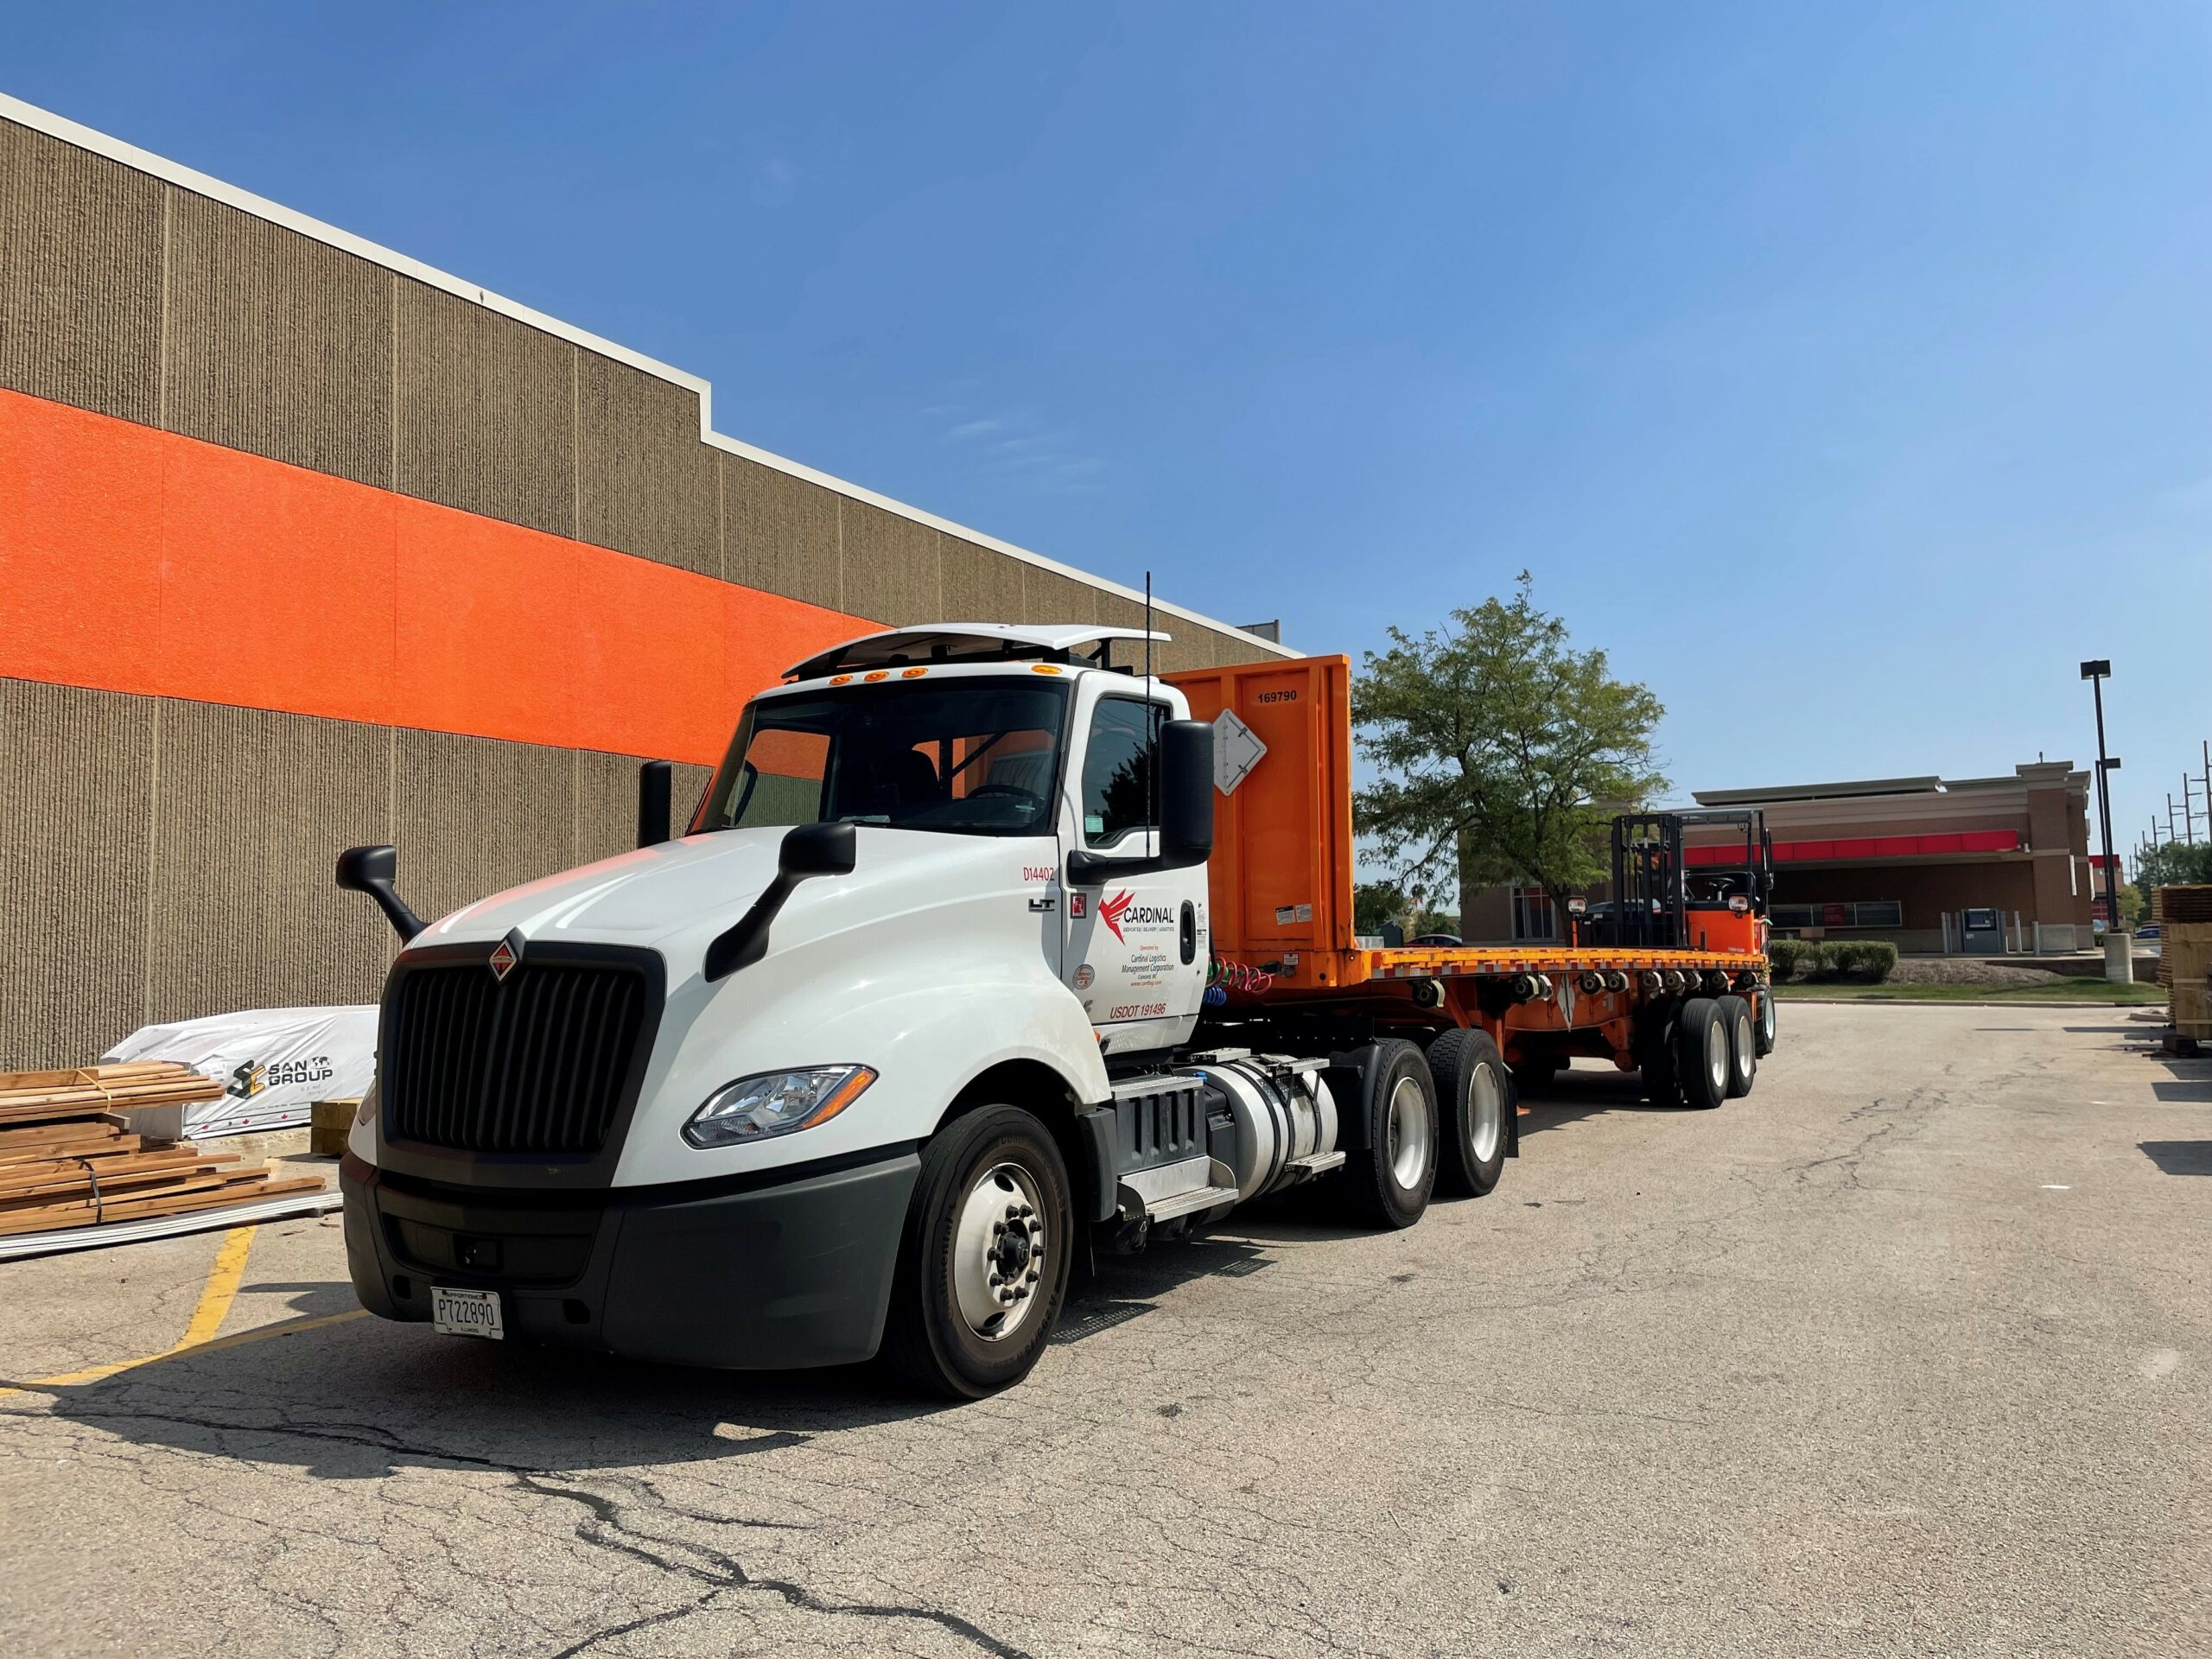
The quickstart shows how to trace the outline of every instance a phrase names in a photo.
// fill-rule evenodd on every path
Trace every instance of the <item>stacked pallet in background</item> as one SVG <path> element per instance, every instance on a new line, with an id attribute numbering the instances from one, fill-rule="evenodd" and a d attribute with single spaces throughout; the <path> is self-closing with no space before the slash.
<path id="1" fill-rule="evenodd" d="M 134 1115 L 219 1098 L 220 1087 L 198 1072 L 174 1062 L 142 1062 L 51 1071 L 0 1074 L 0 1236 L 167 1217 L 321 1189 L 320 1176 L 273 1180 L 267 1165 L 241 1166 L 238 1154 L 206 1154 L 188 1141 L 156 1139 L 133 1128 Z"/>
<path id="2" fill-rule="evenodd" d="M 2161 925 L 2161 951 L 2157 977 L 2167 986 L 2172 1004 L 2175 1034 L 2179 1041 L 2190 1044 L 2212 1043 L 2212 885 L 2179 885 L 2157 887 L 2152 893 L 2152 917 Z"/>

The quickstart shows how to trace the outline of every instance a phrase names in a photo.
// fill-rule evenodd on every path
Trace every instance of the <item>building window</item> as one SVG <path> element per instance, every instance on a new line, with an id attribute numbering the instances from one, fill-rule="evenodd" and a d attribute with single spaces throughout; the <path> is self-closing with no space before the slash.
<path id="1" fill-rule="evenodd" d="M 1770 915 L 1771 925 L 1779 928 L 1826 927 L 1830 928 L 1901 928 L 1903 925 L 1901 900 L 1865 900 L 1848 902 L 1777 904 L 1771 906 Z"/>
<path id="2" fill-rule="evenodd" d="M 1514 938 L 1517 941 L 1551 941 L 1558 938 L 1554 906 L 1548 894 L 1540 888 L 1515 889 L 1513 895 Z"/>

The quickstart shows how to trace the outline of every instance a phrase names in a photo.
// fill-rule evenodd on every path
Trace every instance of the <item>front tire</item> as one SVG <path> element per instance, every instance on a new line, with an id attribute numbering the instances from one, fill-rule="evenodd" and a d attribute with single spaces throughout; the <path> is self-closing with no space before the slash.
<path id="1" fill-rule="evenodd" d="M 1363 1096 L 1358 1105 L 1365 1131 L 1365 1146 L 1349 1151 L 1344 1171 L 1348 1204 L 1357 1219 L 1378 1229 L 1400 1230 L 1414 1225 L 1426 1211 L 1437 1178 L 1440 1120 L 1433 1078 L 1419 1047 L 1402 1039 L 1385 1039 L 1375 1044 L 1375 1060 L 1363 1078 Z"/>
<path id="2" fill-rule="evenodd" d="M 1068 1180 L 1063 1158 L 1049 1131 L 1033 1113 L 1011 1105 L 993 1105 L 954 1120 L 925 1147 L 902 1242 L 882 1351 L 884 1359 L 904 1381 L 925 1392 L 965 1399 L 981 1398 L 1020 1382 L 1036 1363 L 1058 1320 L 1068 1282 L 1074 1244 Z"/>
<path id="3" fill-rule="evenodd" d="M 1442 1154 L 1438 1182 L 1447 1192 L 1481 1197 L 1494 1190 L 1502 1174 L 1516 1104 L 1515 1084 L 1491 1037 L 1480 1029 L 1456 1028 L 1440 1034 L 1427 1050 L 1427 1062 L 1438 1095 Z"/>

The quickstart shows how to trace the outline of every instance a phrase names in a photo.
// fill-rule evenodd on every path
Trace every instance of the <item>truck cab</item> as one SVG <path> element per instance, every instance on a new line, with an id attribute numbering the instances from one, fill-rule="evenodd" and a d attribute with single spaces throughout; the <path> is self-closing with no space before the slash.
<path id="1" fill-rule="evenodd" d="M 423 926 L 396 896 L 390 849 L 354 849 L 340 863 L 340 883 L 374 893 L 405 938 L 383 996 L 378 1084 L 359 1110 L 341 1170 L 350 1271 L 369 1311 L 457 1332 L 599 1348 L 641 1357 L 746 1369 L 845 1363 L 881 1353 L 922 1386 L 972 1397 L 1026 1374 L 1052 1327 L 1073 1258 L 1100 1243 L 1203 1222 L 1242 1200 L 1343 1165 L 1353 1141 L 1409 1224 L 1433 1179 L 1434 1091 L 1410 1043 L 1336 1070 L 1337 1090 L 1392 1093 L 1402 1125 L 1339 1127 L 1330 1058 L 1192 1050 L 1210 973 L 1207 868 L 1215 805 L 1212 734 L 1176 689 L 1138 671 L 1155 634 L 1113 628 L 951 625 L 873 634 L 806 659 L 750 702 L 683 836 L 495 894 Z"/>

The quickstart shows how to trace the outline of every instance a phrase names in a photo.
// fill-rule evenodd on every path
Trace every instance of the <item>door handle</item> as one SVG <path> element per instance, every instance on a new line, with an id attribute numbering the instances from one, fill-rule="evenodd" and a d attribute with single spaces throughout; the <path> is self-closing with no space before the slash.
<path id="1" fill-rule="evenodd" d="M 1185 900 L 1181 904 L 1179 919 L 1180 961 L 1186 966 L 1194 961 L 1197 941 L 1197 932 L 1194 901 Z"/>

